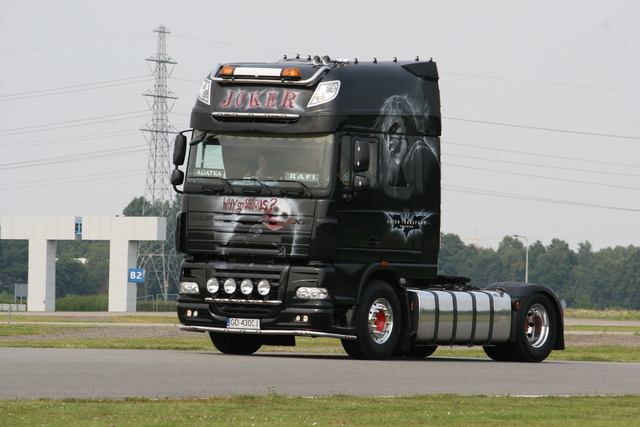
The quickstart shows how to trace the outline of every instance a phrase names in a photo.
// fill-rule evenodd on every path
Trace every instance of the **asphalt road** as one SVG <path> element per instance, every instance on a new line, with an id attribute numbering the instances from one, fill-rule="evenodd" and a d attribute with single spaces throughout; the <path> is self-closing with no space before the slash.
<path id="1" fill-rule="evenodd" d="M 640 394 L 640 364 L 619 363 L 547 361 L 535 364 L 495 362 L 483 359 L 450 359 L 437 357 L 420 360 L 357 361 L 342 355 L 327 355 L 258 353 L 252 356 L 232 356 L 210 351 L 108 350 L 90 349 L 0 348 L 0 399 L 73 398 L 111 398 L 144 397 L 148 398 L 225 396 L 242 394 L 263 395 L 275 393 L 291 396 L 360 395 L 387 396 L 446 393 L 464 395 L 607 395 Z"/>

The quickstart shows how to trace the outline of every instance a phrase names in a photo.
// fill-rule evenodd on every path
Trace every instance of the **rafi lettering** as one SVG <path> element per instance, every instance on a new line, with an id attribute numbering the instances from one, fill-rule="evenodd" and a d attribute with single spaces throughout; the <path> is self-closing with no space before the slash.
<path id="1" fill-rule="evenodd" d="M 285 175 L 285 179 L 287 180 L 306 181 L 311 181 L 318 182 L 319 180 L 319 174 L 308 173 L 296 172 L 286 172 Z"/>

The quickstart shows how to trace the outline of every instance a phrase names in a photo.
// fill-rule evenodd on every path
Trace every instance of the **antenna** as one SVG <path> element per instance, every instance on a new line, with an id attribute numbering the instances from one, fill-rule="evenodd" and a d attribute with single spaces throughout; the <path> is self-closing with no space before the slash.
<path id="1" fill-rule="evenodd" d="M 142 129 L 149 145 L 149 151 L 146 183 L 142 216 L 167 217 L 167 237 L 165 241 L 153 242 L 155 241 L 140 242 L 138 250 L 138 264 L 146 270 L 145 295 L 153 294 L 154 288 L 167 300 L 170 283 L 178 284 L 178 264 L 174 244 L 174 230 L 171 211 L 174 206 L 174 195 L 170 181 L 171 164 L 170 135 L 178 133 L 169 121 L 168 114 L 173 106 L 173 101 L 178 97 L 167 87 L 167 80 L 171 73 L 166 69 L 178 63 L 166 54 L 166 35 L 171 32 L 162 25 L 152 31 L 158 33 L 157 53 L 146 59 L 155 77 L 155 85 L 144 94 L 152 113 L 152 118 Z"/>

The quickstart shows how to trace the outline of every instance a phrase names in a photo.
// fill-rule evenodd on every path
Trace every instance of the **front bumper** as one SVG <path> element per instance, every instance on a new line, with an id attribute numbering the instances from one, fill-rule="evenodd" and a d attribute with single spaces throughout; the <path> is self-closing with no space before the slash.
<path id="1" fill-rule="evenodd" d="M 193 332 L 207 332 L 230 333 L 243 334 L 266 335 L 276 335 L 281 336 L 285 335 L 292 336 L 298 336 L 321 337 L 354 340 L 358 337 L 353 335 L 330 333 L 306 330 L 262 330 L 240 329 L 231 329 L 216 327 L 188 325 L 183 325 L 179 328 L 184 331 Z"/>

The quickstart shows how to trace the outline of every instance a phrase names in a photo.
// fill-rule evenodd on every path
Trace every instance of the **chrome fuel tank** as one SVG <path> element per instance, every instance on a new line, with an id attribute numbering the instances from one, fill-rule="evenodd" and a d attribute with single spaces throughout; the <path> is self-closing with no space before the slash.
<path id="1" fill-rule="evenodd" d="M 410 307 L 412 330 L 416 334 L 413 344 L 462 345 L 479 345 L 494 344 L 508 341 L 511 328 L 511 299 L 509 295 L 502 292 L 478 291 L 452 291 L 408 289 Z"/>

